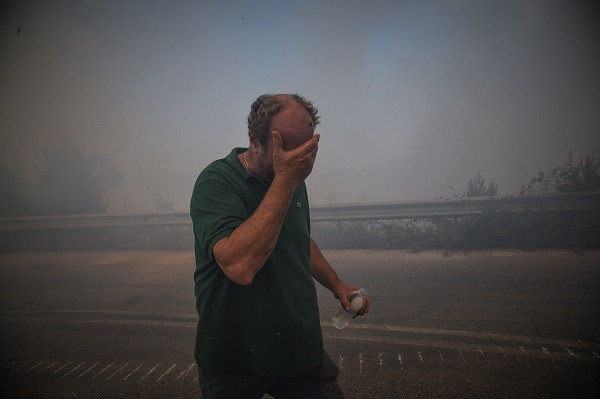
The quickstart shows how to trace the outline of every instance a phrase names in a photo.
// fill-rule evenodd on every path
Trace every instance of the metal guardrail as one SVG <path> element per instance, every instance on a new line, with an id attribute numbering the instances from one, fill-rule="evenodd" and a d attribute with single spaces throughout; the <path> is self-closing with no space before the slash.
<path id="1" fill-rule="evenodd" d="M 181 226 L 192 225 L 189 213 L 185 212 L 165 212 L 163 213 L 139 214 L 99 214 L 77 215 L 59 215 L 51 216 L 0 218 L 0 231 L 13 230 L 44 229 L 77 228 L 106 227 L 165 226 Z"/>
<path id="2" fill-rule="evenodd" d="M 544 211 L 558 209 L 573 211 L 582 211 L 600 209 L 600 191 L 593 192 L 563 193 L 553 193 L 541 195 L 506 198 L 484 197 L 444 200 L 364 203 L 341 205 L 321 205 L 311 206 L 311 222 L 337 221 L 409 219 L 463 217 L 480 213 L 491 206 L 497 211 Z M 134 214 L 103 214 L 0 218 L 0 231 L 11 231 L 35 229 L 50 229 L 104 227 L 133 227 L 137 226 L 160 227 L 191 226 L 192 223 L 188 212 L 168 212 L 166 213 Z"/>
<path id="3" fill-rule="evenodd" d="M 600 192 L 561 193 L 554 193 L 532 196 L 525 196 L 498 198 L 494 197 L 481 197 L 445 200 L 416 201 L 338 205 L 317 206 L 311 208 L 311 221 L 377 220 L 390 219 L 411 219 L 461 217 L 478 214 L 491 207 L 497 211 L 543 211 L 559 209 L 574 211 L 600 209 Z"/>

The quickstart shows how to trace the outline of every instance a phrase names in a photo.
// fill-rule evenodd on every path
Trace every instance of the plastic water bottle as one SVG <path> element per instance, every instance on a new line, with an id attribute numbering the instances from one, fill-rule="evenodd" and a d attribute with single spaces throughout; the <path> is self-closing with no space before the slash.
<path id="1" fill-rule="evenodd" d="M 363 287 L 360 290 L 352 292 L 348 295 L 348 299 L 350 302 L 350 309 L 351 310 L 347 311 L 343 308 L 339 309 L 332 319 L 333 326 L 338 329 L 342 329 L 346 327 L 352 318 L 364 305 L 367 292 Z"/>

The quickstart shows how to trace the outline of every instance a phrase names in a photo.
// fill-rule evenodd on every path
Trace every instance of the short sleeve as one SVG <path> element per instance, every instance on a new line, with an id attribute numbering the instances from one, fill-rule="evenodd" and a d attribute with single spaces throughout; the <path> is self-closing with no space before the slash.
<path id="1" fill-rule="evenodd" d="M 238 191 L 232 185 L 225 181 L 209 178 L 198 183 L 194 189 L 191 201 L 190 211 L 197 243 L 204 252 L 214 261 L 213 248 L 218 241 L 228 236 L 249 217 L 247 209 Z"/>

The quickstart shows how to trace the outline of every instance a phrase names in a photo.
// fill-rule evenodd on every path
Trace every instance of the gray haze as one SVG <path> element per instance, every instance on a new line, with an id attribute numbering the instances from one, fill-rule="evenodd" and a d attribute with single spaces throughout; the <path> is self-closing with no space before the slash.
<path id="1" fill-rule="evenodd" d="M 110 194 L 114 212 L 127 205 L 127 212 L 150 211 L 153 191 L 174 198 L 176 209 L 187 210 L 191 189 L 198 172 L 210 162 L 247 143 L 245 119 L 252 101 L 264 92 L 299 92 L 315 102 L 322 116 L 320 149 L 315 169 L 307 181 L 312 203 L 430 199 L 450 192 L 444 186 L 453 186 L 456 194 L 466 189 L 466 180 L 480 170 L 483 176 L 498 183 L 499 194 L 514 193 L 540 170 L 547 170 L 565 162 L 570 149 L 577 157 L 600 150 L 600 66 L 598 10 L 591 2 L 565 1 L 168 1 L 16 1 L 0 10 L 2 59 L 0 65 L 0 154 L 2 162 L 32 177 L 46 147 L 58 145 L 61 137 L 69 137 L 90 151 L 108 155 L 125 178 Z"/>

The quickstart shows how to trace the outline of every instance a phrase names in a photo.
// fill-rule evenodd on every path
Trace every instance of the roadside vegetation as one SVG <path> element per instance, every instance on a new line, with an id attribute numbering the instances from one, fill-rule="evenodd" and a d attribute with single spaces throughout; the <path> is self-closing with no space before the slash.
<path id="1" fill-rule="evenodd" d="M 494 181 L 487 182 L 479 170 L 474 176 L 467 179 L 465 192 L 456 194 L 452 191 L 452 199 L 472 197 L 490 197 L 489 205 L 479 214 L 466 217 L 340 222 L 321 222 L 312 224 L 312 235 L 322 249 L 401 249 L 416 252 L 429 249 L 443 249 L 448 256 L 455 252 L 490 248 L 531 249 L 566 248 L 578 252 L 600 249 L 600 205 L 593 211 L 575 211 L 563 209 L 547 210 L 542 212 L 525 209 L 519 212 L 503 211 L 497 204 L 498 187 Z M 105 156 L 90 153 L 66 138 L 61 147 L 47 151 L 44 163 L 38 167 L 36 186 L 32 188 L 12 169 L 0 167 L 0 180 L 5 188 L 0 197 L 0 217 L 27 214 L 103 213 L 106 209 L 105 193 L 122 179 L 115 166 Z M 101 228 L 9 231 L 0 234 L 0 252 L 29 251 L 128 250 L 148 250 L 152 249 L 189 250 L 193 247 L 193 230 L 189 227 L 99 227 Z M 566 162 L 547 172 L 541 171 L 524 186 L 516 196 L 555 192 L 571 193 L 600 190 L 600 160 L 594 155 L 582 156 L 577 162 L 570 151 Z M 154 208 L 162 212 L 173 211 L 174 205 L 170 197 L 156 190 L 153 196 Z M 73 168 L 67 160 L 74 162 L 79 167 Z M 78 211 L 66 213 L 67 207 Z"/>
<path id="2" fill-rule="evenodd" d="M 312 236 L 323 249 L 404 249 L 414 252 L 430 249 L 443 249 L 447 255 L 457 250 L 467 252 L 478 249 L 500 248 L 513 249 L 545 249 L 556 248 L 571 249 L 578 253 L 588 250 L 600 250 L 600 211 L 596 210 L 582 214 L 560 210 L 543 212 L 523 211 L 518 213 L 497 211 L 491 204 L 483 213 L 468 217 L 457 218 L 386 221 L 325 222 L 312 224 Z"/>
<path id="3" fill-rule="evenodd" d="M 532 249 L 565 248 L 581 253 L 585 250 L 600 250 L 600 204 L 596 210 L 582 212 L 563 209 L 549 210 L 542 212 L 525 209 L 519 212 L 502 211 L 491 199 L 481 214 L 454 218 L 424 218 L 409 220 L 390 220 L 313 223 L 312 228 L 313 236 L 320 246 L 326 249 L 361 248 L 380 249 L 404 249 L 416 252 L 428 249 L 444 249 L 448 256 L 454 251 L 466 251 L 490 248 L 511 248 Z M 570 151 L 566 163 L 558 166 L 548 173 L 541 171 L 526 185 L 522 185 L 519 196 L 560 191 L 568 193 L 600 190 L 600 160 L 593 155 L 587 155 L 576 163 Z M 492 199 L 497 195 L 498 187 L 492 180 L 487 186 L 479 170 L 476 175 L 468 179 L 466 191 L 459 195 L 452 194 L 454 198 L 477 197 L 487 196 Z"/>
<path id="4" fill-rule="evenodd" d="M 95 153 L 89 153 L 86 149 L 67 137 L 62 137 L 59 146 L 45 149 L 43 160 L 40 165 L 34 165 L 35 175 L 32 179 L 27 179 L 21 172 L 14 169 L 9 166 L 0 164 L 0 183 L 3 187 L 0 197 L 0 217 L 50 215 L 83 214 L 104 213 L 109 203 L 105 199 L 107 193 L 123 179 L 122 175 L 118 172 L 116 166 L 106 155 Z"/>

